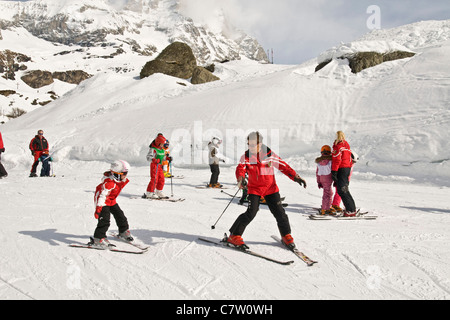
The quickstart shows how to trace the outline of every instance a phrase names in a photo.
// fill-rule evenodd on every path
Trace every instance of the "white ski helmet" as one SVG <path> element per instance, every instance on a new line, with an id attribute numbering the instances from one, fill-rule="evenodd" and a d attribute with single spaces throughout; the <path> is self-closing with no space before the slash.
<path id="1" fill-rule="evenodd" d="M 111 169 L 110 169 L 113 173 L 117 173 L 121 174 L 126 173 L 129 171 L 130 167 L 129 163 L 123 160 L 115 160 L 111 165 Z"/>
<path id="2" fill-rule="evenodd" d="M 217 137 L 213 137 L 211 141 L 215 146 L 217 146 L 221 144 L 222 144 L 222 139 L 221 139 Z"/>

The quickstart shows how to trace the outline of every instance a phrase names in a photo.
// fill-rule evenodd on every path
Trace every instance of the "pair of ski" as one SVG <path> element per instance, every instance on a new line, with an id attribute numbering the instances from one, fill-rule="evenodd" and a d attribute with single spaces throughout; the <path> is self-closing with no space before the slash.
<path id="1" fill-rule="evenodd" d="M 170 197 L 154 198 L 146 197 L 148 196 L 144 193 L 142 197 L 140 197 L 147 200 L 158 201 L 176 202 L 180 202 L 185 201 L 185 198 L 178 198 Z"/>
<path id="2" fill-rule="evenodd" d="M 314 208 L 320 213 L 318 214 L 313 214 L 309 215 L 309 219 L 314 220 L 374 220 L 379 216 L 369 215 L 369 212 L 361 212 L 359 208 L 355 216 L 345 216 L 341 214 L 339 215 L 324 215 L 320 214 L 321 210 L 320 208 Z"/>
<path id="3" fill-rule="evenodd" d="M 225 237 L 221 241 L 205 239 L 206 238 L 199 238 L 199 240 L 219 246 L 232 249 L 272 262 L 283 265 L 289 265 L 295 262 L 293 261 L 284 261 L 278 260 L 256 252 L 251 250 L 247 248 L 243 248 L 234 246 L 227 242 L 227 236 L 225 233 Z M 318 262 L 313 260 L 308 257 L 303 253 L 296 248 L 292 248 L 287 246 L 283 243 L 279 237 L 272 236 L 273 239 L 281 244 L 285 248 L 289 250 L 295 254 L 299 258 L 309 266 L 311 266 Z"/>
<path id="4" fill-rule="evenodd" d="M 94 241 L 92 237 L 91 240 L 88 244 L 70 244 L 69 246 L 77 248 L 81 248 L 101 250 L 107 250 L 112 252 L 132 254 L 142 254 L 146 252 L 147 252 L 150 247 L 137 243 L 133 241 L 128 241 L 122 238 L 116 233 L 110 233 L 111 236 L 138 249 L 139 250 L 129 250 L 117 248 L 115 244 L 111 244 L 107 247 L 103 247 L 97 246 L 93 244 Z"/>

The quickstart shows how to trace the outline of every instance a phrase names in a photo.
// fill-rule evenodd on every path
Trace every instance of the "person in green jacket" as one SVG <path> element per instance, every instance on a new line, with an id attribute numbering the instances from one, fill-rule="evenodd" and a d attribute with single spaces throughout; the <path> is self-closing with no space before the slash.
<path id="1" fill-rule="evenodd" d="M 167 139 L 160 133 L 150 145 L 149 153 L 147 155 L 147 160 L 151 162 L 150 165 L 150 181 L 147 188 L 145 195 L 148 198 L 156 199 L 169 198 L 162 193 L 165 184 L 165 180 L 163 166 L 162 164 L 165 159 L 166 161 L 166 154 L 164 148 L 164 144 L 166 143 Z"/>

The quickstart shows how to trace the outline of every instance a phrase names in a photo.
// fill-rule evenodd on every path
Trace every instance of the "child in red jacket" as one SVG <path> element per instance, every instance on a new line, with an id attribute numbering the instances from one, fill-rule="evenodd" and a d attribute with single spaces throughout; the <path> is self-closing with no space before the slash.
<path id="1" fill-rule="evenodd" d="M 278 187 L 275 180 L 274 171 L 275 167 L 292 180 L 302 185 L 306 188 L 306 182 L 285 162 L 266 146 L 262 144 L 263 138 L 259 132 L 253 132 L 247 137 L 249 149 L 241 158 L 240 163 L 236 170 L 236 177 L 241 189 L 244 188 L 243 184 L 247 173 L 248 181 L 246 185 L 248 192 L 248 207 L 247 211 L 239 216 L 230 229 L 231 234 L 227 239 L 228 244 L 247 250 L 248 246 L 243 242 L 242 235 L 247 226 L 254 218 L 259 209 L 260 198 L 264 197 L 269 208 L 276 220 L 284 244 L 289 247 L 294 248 L 295 246 L 291 231 L 289 220 L 282 205 Z"/>
<path id="2" fill-rule="evenodd" d="M 94 215 L 98 222 L 94 235 L 89 244 L 92 245 L 107 248 L 110 244 L 107 239 L 106 233 L 110 225 L 110 215 L 112 214 L 116 222 L 119 229 L 119 237 L 120 237 L 127 241 L 134 241 L 130 233 L 127 219 L 123 212 L 117 203 L 116 199 L 122 190 L 129 182 L 127 176 L 130 166 L 126 161 L 118 160 L 111 164 L 111 168 L 110 171 L 105 172 L 101 183 L 96 188 L 94 199 L 95 205 L 96 207 Z"/>

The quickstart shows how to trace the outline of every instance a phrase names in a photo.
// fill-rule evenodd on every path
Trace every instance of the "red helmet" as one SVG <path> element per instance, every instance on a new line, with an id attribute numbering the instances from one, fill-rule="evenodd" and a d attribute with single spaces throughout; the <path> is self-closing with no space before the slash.
<path id="1" fill-rule="evenodd" d="M 160 134 L 156 137 L 155 142 L 155 143 L 158 147 L 161 144 L 165 145 L 163 144 L 165 144 L 167 139 L 161 134 Z"/>

